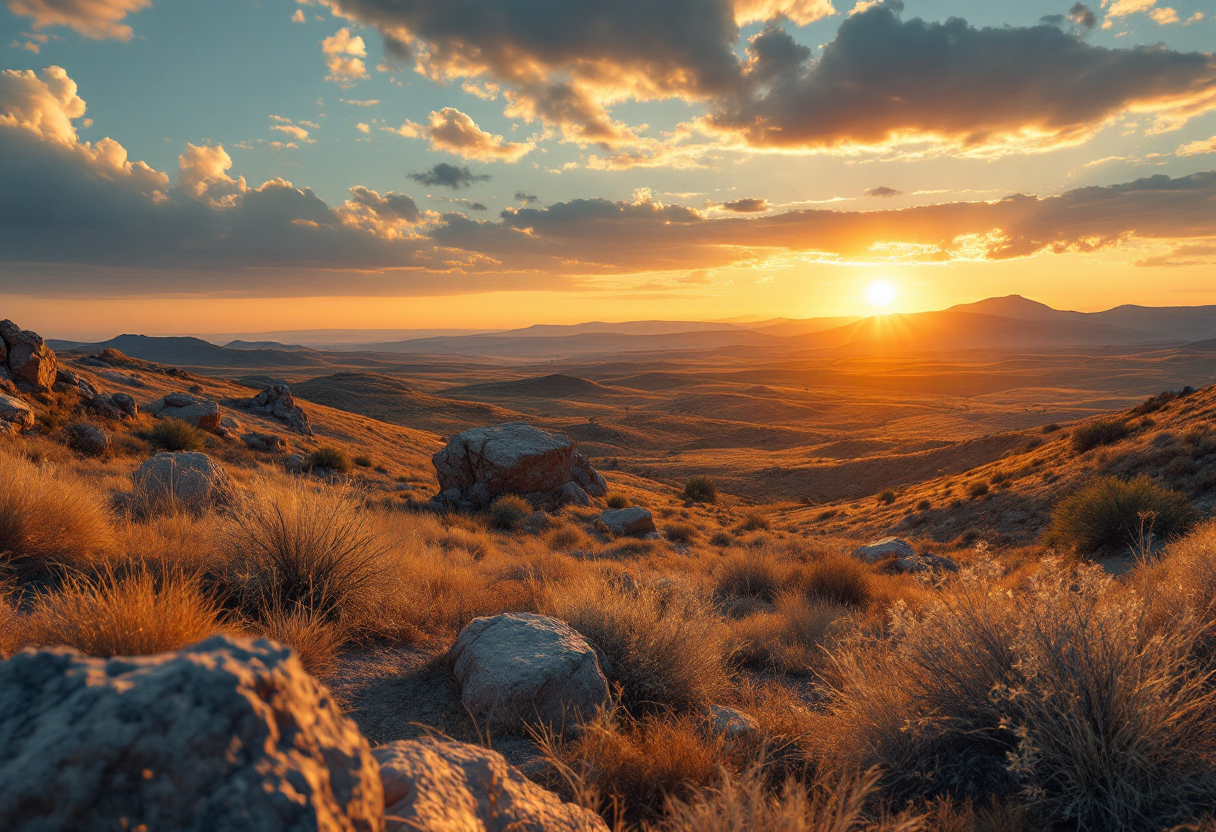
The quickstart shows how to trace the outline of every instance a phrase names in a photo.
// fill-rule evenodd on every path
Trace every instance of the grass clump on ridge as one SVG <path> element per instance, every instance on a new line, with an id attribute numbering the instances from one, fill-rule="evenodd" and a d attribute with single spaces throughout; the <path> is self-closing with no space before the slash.
<path id="1" fill-rule="evenodd" d="M 1163 540 L 1185 532 L 1199 519 L 1185 495 L 1154 483 L 1149 477 L 1142 475 L 1129 480 L 1122 480 L 1115 477 L 1103 477 L 1094 480 L 1056 506 L 1046 536 L 1048 541 L 1085 555 L 1107 547 L 1138 546 L 1147 542 L 1148 535 Z"/>
<path id="2" fill-rule="evenodd" d="M 174 418 L 165 418 L 157 421 L 146 434 L 148 441 L 158 449 L 171 452 L 198 452 L 204 449 L 204 433 L 196 427 L 180 419 Z"/>
<path id="3" fill-rule="evenodd" d="M 339 473 L 348 473 L 352 468 L 352 463 L 345 451 L 334 446 L 322 445 L 313 451 L 309 456 L 308 460 L 311 467 L 330 470 Z"/>
<path id="4" fill-rule="evenodd" d="M 1077 427 L 1072 434 L 1071 440 L 1073 448 L 1080 454 L 1097 447 L 1116 443 L 1130 434 L 1131 430 L 1124 420 L 1116 418 L 1098 421 Z"/>
<path id="5" fill-rule="evenodd" d="M 712 504 L 716 503 L 718 498 L 718 491 L 716 483 L 711 477 L 704 475 L 697 475 L 688 479 L 684 486 L 683 493 L 685 498 L 694 502 Z"/>

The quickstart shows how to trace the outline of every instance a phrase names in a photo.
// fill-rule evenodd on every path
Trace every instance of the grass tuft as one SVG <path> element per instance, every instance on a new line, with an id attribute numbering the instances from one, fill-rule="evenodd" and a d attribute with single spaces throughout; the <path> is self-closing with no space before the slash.
<path id="1" fill-rule="evenodd" d="M 174 418 L 165 418 L 157 421 L 147 433 L 146 438 L 155 447 L 163 451 L 178 452 L 187 451 L 194 452 L 201 451 L 205 448 L 204 437 L 204 432 L 184 421 Z"/>
<path id="2" fill-rule="evenodd" d="M 686 481 L 683 491 L 684 497 L 695 502 L 713 504 L 717 502 L 718 496 L 718 491 L 716 483 L 711 477 L 704 475 L 696 475 Z"/>
<path id="3" fill-rule="evenodd" d="M 1079 453 L 1083 453 L 1097 447 L 1116 443 L 1127 436 L 1132 431 L 1124 420 L 1116 418 L 1097 421 L 1077 427 L 1072 434 L 1071 440 L 1073 448 Z"/>
<path id="4" fill-rule="evenodd" d="M 515 531 L 519 530 L 532 512 L 530 504 L 522 498 L 516 495 L 509 494 L 497 497 L 490 505 L 488 514 L 491 526 L 502 531 Z"/>
<path id="5" fill-rule="evenodd" d="M 1198 515 L 1183 494 L 1156 484 L 1145 475 L 1128 480 L 1108 477 L 1097 478 L 1056 506 L 1045 538 L 1049 541 L 1085 555 L 1107 547 L 1147 546 L 1150 542 L 1149 535 L 1161 541 L 1183 533 L 1197 522 Z"/>
<path id="6" fill-rule="evenodd" d="M 352 468 L 352 463 L 345 451 L 334 446 L 322 445 L 316 449 L 309 455 L 308 462 L 312 468 L 327 469 L 339 473 L 348 473 Z"/>

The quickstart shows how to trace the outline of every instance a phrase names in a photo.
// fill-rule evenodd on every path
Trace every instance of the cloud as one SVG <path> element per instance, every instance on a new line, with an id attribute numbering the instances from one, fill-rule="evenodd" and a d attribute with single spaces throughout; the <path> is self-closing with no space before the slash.
<path id="1" fill-rule="evenodd" d="M 481 202 L 463 198 L 428 195 L 428 199 L 433 202 L 439 203 L 456 204 L 464 206 L 472 211 L 485 212 L 489 210 L 487 206 Z"/>
<path id="2" fill-rule="evenodd" d="M 322 47 L 329 73 L 326 80 L 334 81 L 344 86 L 349 86 L 356 80 L 369 78 L 364 60 L 367 55 L 365 44 L 361 36 L 352 36 L 350 28 L 342 28 L 338 32 L 322 41 Z"/>
<path id="3" fill-rule="evenodd" d="M 1082 2 L 1077 2 L 1069 9 L 1068 18 L 1078 25 L 1087 30 L 1093 29 L 1096 24 L 1096 13 L 1089 7 Z"/>
<path id="4" fill-rule="evenodd" d="M 1205 140 L 1199 140 L 1182 145 L 1174 152 L 1179 156 L 1186 156 L 1212 153 L 1216 153 L 1216 136 Z"/>
<path id="5" fill-rule="evenodd" d="M 1145 267 L 1174 267 L 1216 265 L 1216 244 L 1193 244 L 1176 247 L 1164 254 L 1151 256 L 1140 260 L 1134 261 L 1134 265 Z"/>
<path id="6" fill-rule="evenodd" d="M 459 167 L 448 163 L 438 163 L 429 170 L 409 174 L 409 178 L 427 187 L 438 186 L 459 189 L 470 185 L 476 182 L 484 182 L 493 179 L 489 174 L 473 174 L 468 166 Z"/>
<path id="7" fill-rule="evenodd" d="M 380 101 L 375 99 L 365 100 L 355 100 L 341 99 L 343 103 L 359 107 L 369 107 L 378 105 Z"/>
<path id="8" fill-rule="evenodd" d="M 521 191 L 517 191 L 514 196 L 515 199 L 525 205 L 531 205 L 540 202 L 539 196 Z"/>
<path id="9" fill-rule="evenodd" d="M 1180 22 L 1177 11 L 1170 7 L 1157 7 L 1157 0 L 1102 0 L 1102 7 L 1106 10 L 1107 21 L 1102 28 L 1109 28 L 1113 20 L 1142 12 L 1160 25 L 1164 25 Z"/>
<path id="10" fill-rule="evenodd" d="M 418 138 L 429 137 L 431 149 L 449 152 L 463 158 L 484 161 L 516 162 L 536 147 L 532 142 L 517 143 L 506 141 L 503 137 L 481 130 L 469 115 L 451 107 L 430 113 L 428 126 L 409 122 L 392 131 L 407 137 Z"/>
<path id="11" fill-rule="evenodd" d="M 769 208 L 769 203 L 767 199 L 759 198 L 744 198 L 736 200 L 725 202 L 720 205 L 726 211 L 737 213 L 755 213 L 767 211 Z"/>
<path id="12" fill-rule="evenodd" d="M 356 129 L 360 132 L 364 134 L 370 134 L 370 125 L 361 122 L 356 124 Z"/>
<path id="13" fill-rule="evenodd" d="M 888 198 L 902 195 L 903 191 L 886 186 L 879 186 L 864 191 L 865 195 L 871 197 Z"/>
<path id="14" fill-rule="evenodd" d="M 1216 108 L 1216 61 L 1208 54 L 1175 52 L 1158 46 L 1119 50 L 1094 46 L 1054 26 L 975 28 L 955 17 L 941 23 L 899 19 L 902 3 L 889 0 L 845 20 L 818 60 L 780 29 L 768 28 L 749 42 L 749 73 L 759 84 L 745 95 L 717 103 L 704 123 L 711 132 L 753 148 L 844 150 L 890 148 L 909 143 L 925 143 L 966 153 L 983 154 L 1044 150 L 1083 143 L 1111 118 L 1130 111 L 1156 113 L 1158 130 L 1178 126 L 1190 117 Z"/>
<path id="15" fill-rule="evenodd" d="M 152 0 L 8 0 L 8 9 L 15 15 L 33 18 L 35 30 L 53 26 L 68 26 L 86 38 L 129 40 L 133 33 L 131 27 L 120 22 L 128 16 L 150 6 Z"/>
<path id="16" fill-rule="evenodd" d="M 291 21 L 297 23 L 305 23 L 306 19 L 304 14 L 302 10 L 297 8 L 291 17 Z"/>

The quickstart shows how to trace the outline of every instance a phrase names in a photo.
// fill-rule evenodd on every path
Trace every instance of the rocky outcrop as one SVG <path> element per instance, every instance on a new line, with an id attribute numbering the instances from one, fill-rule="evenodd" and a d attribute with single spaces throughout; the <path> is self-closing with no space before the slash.
<path id="1" fill-rule="evenodd" d="M 273 434 L 252 432 L 241 435 L 241 440 L 246 446 L 255 451 L 271 453 L 276 452 L 284 452 L 287 448 L 287 442 L 283 437 Z"/>
<path id="2" fill-rule="evenodd" d="M 134 484 L 138 493 L 150 503 L 172 502 L 185 507 L 196 509 L 212 504 L 227 502 L 232 496 L 232 484 L 225 470 L 205 454 L 193 452 L 161 452 L 145 461 L 133 475 Z"/>
<path id="3" fill-rule="evenodd" d="M 2 320 L 0 324 L 0 339 L 3 343 L 3 366 L 12 380 L 22 387 L 32 392 L 43 392 L 51 390 L 57 380 L 57 362 L 55 354 L 45 343 L 42 337 L 34 332 L 22 330 L 10 320 Z"/>
<path id="4" fill-rule="evenodd" d="M 35 422 L 35 414 L 31 407 L 19 398 L 0 393 L 0 436 L 23 433 L 33 427 Z"/>
<path id="5" fill-rule="evenodd" d="M 458 434 L 432 459 L 441 490 L 435 501 L 447 508 L 468 511 L 484 510 L 497 497 L 507 494 L 519 495 L 538 508 L 551 508 L 570 503 L 589 504 L 589 497 L 603 497 L 607 491 L 606 483 L 567 437 L 515 422 L 497 426 L 471 429 Z"/>
<path id="6" fill-rule="evenodd" d="M 180 420 L 205 431 L 216 432 L 220 427 L 222 416 L 219 405 L 215 401 L 206 400 L 184 392 L 173 392 L 153 402 L 145 407 L 145 411 L 158 418 L 172 418 Z"/>
<path id="7" fill-rule="evenodd" d="M 641 507 L 630 507 L 622 509 L 606 511 L 601 515 L 601 519 L 612 533 L 617 536 L 644 536 L 657 531 L 652 514 L 649 510 Z"/>
<path id="8" fill-rule="evenodd" d="M 78 452 L 87 456 L 100 456 L 110 447 L 110 438 L 108 433 L 98 426 L 88 422 L 77 422 L 65 428 L 64 432 L 70 447 Z"/>
<path id="9" fill-rule="evenodd" d="M 91 398 L 86 395 L 89 405 L 96 413 L 104 418 L 116 420 L 122 420 L 134 418 L 139 411 L 136 401 L 130 395 L 123 393 L 108 394 L 94 392 Z M 86 388 L 81 386 L 83 394 Z"/>
<path id="10" fill-rule="evenodd" d="M 901 574 L 909 574 L 924 575 L 938 573 L 952 573 L 960 571 L 958 563 L 951 558 L 927 553 L 901 557 L 890 563 L 890 571 Z"/>
<path id="11" fill-rule="evenodd" d="M 496 752 L 486 748 L 428 737 L 416 740 L 401 740 L 376 748 L 372 753 L 379 763 L 383 787 L 386 819 L 385 832 L 456 832 L 607 832 L 607 826 L 597 814 L 569 803 L 532 782 Z"/>
<path id="12" fill-rule="evenodd" d="M 355 724 L 343 716 L 327 691 L 305 673 L 295 653 L 275 643 L 215 636 L 182 651 L 143 657 L 87 658 L 68 648 L 27 649 L 0 664 L 0 829 L 16 832 L 40 830 L 126 829 L 252 832 L 375 832 L 383 828 L 383 793 L 376 763 Z"/>
<path id="13" fill-rule="evenodd" d="M 458 636 L 449 654 L 456 678 L 460 682 L 463 705 L 478 722 L 494 725 L 510 725 L 521 722 L 555 725 L 574 725 L 609 701 L 609 688 L 594 649 L 577 631 L 558 619 L 531 613 L 511 613 L 473 620 Z"/>
<path id="14" fill-rule="evenodd" d="M 915 550 L 908 542 L 900 538 L 888 537 L 873 543 L 858 547 L 853 551 L 852 556 L 866 563 L 872 564 L 889 559 L 897 559 L 916 556 Z"/>
<path id="15" fill-rule="evenodd" d="M 295 403 L 289 388 L 286 384 L 275 384 L 265 388 L 260 394 L 239 403 L 242 408 L 269 416 L 281 422 L 292 431 L 308 436 L 314 435 L 307 416 L 303 409 Z"/>

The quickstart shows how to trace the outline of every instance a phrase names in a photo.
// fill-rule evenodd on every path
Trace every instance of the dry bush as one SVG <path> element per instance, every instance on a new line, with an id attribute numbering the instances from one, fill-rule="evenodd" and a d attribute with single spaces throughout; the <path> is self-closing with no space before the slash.
<path id="1" fill-rule="evenodd" d="M 16 650 L 19 635 L 18 628 L 20 619 L 15 605 L 14 588 L 0 578 L 0 661 L 10 655 Z"/>
<path id="2" fill-rule="evenodd" d="M 609 509 L 622 509 L 630 507 L 632 504 L 631 500 L 625 495 L 618 492 L 611 492 L 606 495 L 606 504 Z"/>
<path id="3" fill-rule="evenodd" d="M 158 575 L 144 566 L 135 566 L 124 574 L 108 569 L 95 578 L 76 575 L 67 578 L 58 590 L 36 594 L 30 614 L 22 618 L 19 625 L 19 642 L 24 645 L 67 645 L 93 656 L 137 655 L 157 653 L 179 649 L 217 632 L 232 629 L 224 620 L 219 604 L 203 591 L 197 578 L 178 571 L 171 571 Z"/>
<path id="4" fill-rule="evenodd" d="M 114 547 L 114 533 L 104 498 L 87 483 L 75 477 L 65 477 L 61 470 L 45 465 L 40 465 L 11 450 L 0 451 L 0 556 L 0 567 L 9 565 L 25 576 L 44 572 L 57 565 L 83 569 L 101 562 Z"/>
<path id="5" fill-rule="evenodd" d="M 729 624 L 734 657 L 747 667 L 781 673 L 804 674 L 823 664 L 827 655 L 823 649 L 831 645 L 848 619 L 848 609 L 834 604 L 811 600 L 797 593 L 787 593 L 776 598 L 776 611 L 758 613 Z"/>
<path id="6" fill-rule="evenodd" d="M 591 539 L 582 529 L 570 524 L 565 524 L 554 529 L 546 536 L 546 542 L 550 549 L 557 551 L 583 550 L 591 546 Z"/>
<path id="7" fill-rule="evenodd" d="M 730 557 L 717 568 L 714 573 L 716 591 L 720 597 L 730 598 L 735 597 L 757 598 L 766 601 L 773 601 L 782 590 L 788 578 L 775 562 L 775 558 L 768 552 L 759 552 L 750 557 L 743 554 L 736 554 Z"/>
<path id="8" fill-rule="evenodd" d="M 322 445 L 315 449 L 308 457 L 308 462 L 312 468 L 327 469 L 339 473 L 348 473 L 352 467 L 352 462 L 344 450 L 333 445 Z"/>
<path id="9" fill-rule="evenodd" d="M 887 770 L 888 794 L 896 800 L 935 794 L 1020 796 L 1041 822 L 1084 830 L 1161 829 L 1192 816 L 1210 800 L 1216 785 L 1216 695 L 1191 659 L 1198 634 L 1193 620 L 1178 619 L 1171 627 L 1151 627 L 1140 595 L 1085 567 L 1074 573 L 1049 565 L 1027 591 L 1016 595 L 999 592 L 986 580 L 973 579 L 917 620 L 902 620 L 893 642 L 857 642 L 838 653 L 823 735 L 827 757 L 845 766 L 879 764 Z"/>
<path id="10" fill-rule="evenodd" d="M 573 627 L 607 655 L 609 666 L 606 670 L 610 681 L 621 686 L 621 702 L 633 713 L 665 708 L 684 710 L 703 706 L 726 687 L 724 631 L 708 602 L 693 593 L 673 587 L 663 589 L 647 586 L 631 592 L 614 586 L 595 576 L 589 576 L 554 589 L 547 604 L 548 611 Z"/>
<path id="11" fill-rule="evenodd" d="M 741 529 L 746 532 L 761 531 L 766 531 L 771 530 L 771 521 L 763 515 L 756 513 L 748 513 L 744 517 L 740 525 Z"/>
<path id="12" fill-rule="evenodd" d="M 504 531 L 515 531 L 519 530 L 532 512 L 531 507 L 526 500 L 516 495 L 501 495 L 491 503 L 488 513 L 490 524 L 493 528 Z"/>
<path id="13" fill-rule="evenodd" d="M 867 605 L 873 598 L 873 573 L 864 563 L 848 555 L 834 554 L 811 563 L 802 578 L 803 591 L 811 598 L 832 604 L 849 605 L 860 607 Z"/>
<path id="14" fill-rule="evenodd" d="M 718 496 L 718 491 L 716 483 L 711 477 L 704 475 L 696 475 L 686 481 L 683 491 L 684 498 L 695 502 L 712 504 L 717 502 Z"/>
<path id="15" fill-rule="evenodd" d="M 234 580 L 247 605 L 269 609 L 306 609 L 334 621 L 344 606 L 369 597 L 386 572 L 382 561 L 389 549 L 389 541 L 377 525 L 363 498 L 351 489 L 330 487 L 317 488 L 293 481 L 283 484 L 264 478 L 245 491 L 228 516 L 224 545 L 235 572 Z"/>
<path id="16" fill-rule="evenodd" d="M 721 736 L 708 731 L 700 720 L 691 716 L 670 717 L 651 715 L 636 721 L 603 711 L 583 725 L 577 735 L 569 739 L 550 733 L 537 736 L 542 752 L 551 767 L 565 776 L 552 784 L 569 799 L 575 799 L 601 811 L 613 806 L 620 820 L 633 823 L 657 819 L 669 799 L 690 796 L 695 790 L 715 784 L 720 778 L 725 746 Z"/>
<path id="17" fill-rule="evenodd" d="M 668 540 L 678 543 L 688 544 L 694 541 L 699 535 L 697 528 L 690 523 L 677 522 L 664 525 L 663 531 Z"/>
<path id="18" fill-rule="evenodd" d="M 344 639 L 342 628 L 333 622 L 326 620 L 315 611 L 301 608 L 288 611 L 280 608 L 272 608 L 262 612 L 256 629 L 264 636 L 289 646 L 298 653 L 306 671 L 315 676 L 322 677 L 331 672 Z"/>
<path id="19" fill-rule="evenodd" d="M 1079 426 L 1073 432 L 1071 439 L 1073 448 L 1079 453 L 1083 453 L 1097 447 L 1116 443 L 1126 437 L 1131 431 L 1125 420 L 1120 418 L 1113 418 L 1099 421 Z"/>
<path id="20" fill-rule="evenodd" d="M 1098 478 L 1059 503 L 1054 510 L 1046 538 L 1049 542 L 1086 554 L 1107 547 L 1145 546 L 1149 535 L 1159 539 L 1167 539 L 1186 531 L 1197 521 L 1197 515 L 1185 495 L 1156 484 L 1145 475 L 1128 480 L 1109 477 Z"/>
<path id="21" fill-rule="evenodd" d="M 143 437 L 159 450 L 172 452 L 189 451 L 201 451 L 205 448 L 204 437 L 204 432 L 192 425 L 180 419 L 172 418 L 158 419 Z"/>

